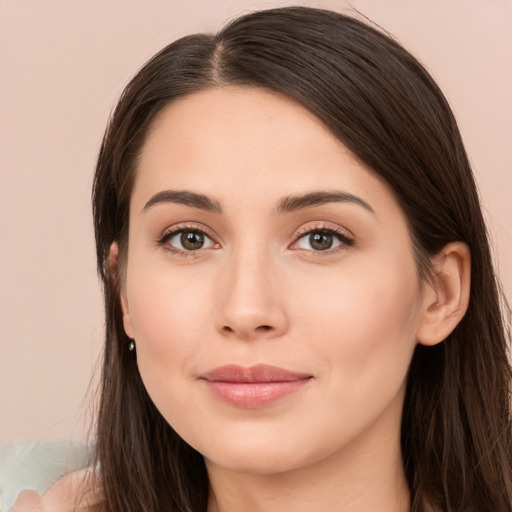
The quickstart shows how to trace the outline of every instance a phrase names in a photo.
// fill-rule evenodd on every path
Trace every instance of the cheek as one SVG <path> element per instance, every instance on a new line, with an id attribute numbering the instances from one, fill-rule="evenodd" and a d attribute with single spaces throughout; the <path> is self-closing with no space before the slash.
<path id="1" fill-rule="evenodd" d="M 137 358 L 139 370 L 147 388 L 151 395 L 167 388 L 174 377 L 188 376 L 193 369 L 192 366 L 202 343 L 206 342 L 204 333 L 205 325 L 211 317 L 211 291 L 210 280 L 182 272 L 170 272 L 169 268 L 161 267 L 156 263 L 139 266 L 140 271 L 133 270 L 127 283 L 127 294 L 129 310 L 137 345 Z"/>
<path id="2" fill-rule="evenodd" d="M 297 291 L 291 295 L 297 298 L 298 307 L 302 310 L 295 316 L 304 319 L 299 327 L 309 339 L 316 339 L 318 352 L 334 374 L 345 382 L 374 382 L 379 379 L 401 379 L 405 376 L 416 342 L 416 332 L 420 314 L 421 294 L 413 260 L 391 256 L 388 261 L 381 261 L 379 265 L 362 262 L 361 266 L 350 266 L 350 272 L 342 272 L 322 281 L 322 286 L 309 286 L 311 292 L 306 295 Z"/>

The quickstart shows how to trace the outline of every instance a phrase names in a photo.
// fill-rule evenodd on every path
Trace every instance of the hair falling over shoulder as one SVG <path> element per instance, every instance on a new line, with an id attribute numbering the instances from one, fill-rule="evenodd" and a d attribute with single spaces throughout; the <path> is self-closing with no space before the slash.
<path id="1" fill-rule="evenodd" d="M 452 334 L 436 347 L 417 346 L 409 371 L 401 432 L 403 465 L 411 494 L 411 511 L 419 512 L 436 509 L 446 512 L 512 512 L 512 431 L 510 399 L 511 373 L 508 352 L 510 337 L 510 313 L 494 273 L 486 229 L 473 176 L 456 121 L 441 91 L 419 62 L 390 37 L 351 17 L 319 9 L 291 7 L 255 12 L 232 21 L 216 35 L 196 34 L 173 42 L 152 58 L 128 84 L 111 118 L 99 154 L 93 190 L 93 207 L 98 267 L 105 295 L 106 335 L 97 428 L 97 469 L 104 500 L 103 512 L 206 512 L 208 493 L 208 479 L 203 458 L 174 432 L 152 403 L 144 387 L 123 326 L 119 295 L 123 258 L 126 254 L 130 195 L 138 156 L 148 130 L 164 106 L 181 97 L 212 87 L 232 84 L 260 87 L 285 95 L 315 114 L 347 148 L 390 186 L 408 219 L 420 277 L 429 279 L 429 259 L 448 243 L 461 240 L 469 246 L 472 260 L 471 297 L 468 312 Z M 120 244 L 120 271 L 113 276 L 107 261 L 111 243 Z"/>

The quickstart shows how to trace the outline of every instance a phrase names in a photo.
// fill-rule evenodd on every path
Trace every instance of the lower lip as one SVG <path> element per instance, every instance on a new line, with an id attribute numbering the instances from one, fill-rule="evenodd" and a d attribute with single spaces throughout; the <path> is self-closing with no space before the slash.
<path id="1" fill-rule="evenodd" d="M 228 403 L 237 407 L 249 409 L 254 409 L 263 407 L 272 404 L 301 390 L 310 382 L 311 378 L 290 381 L 268 382 L 243 382 L 205 381 L 209 389 L 215 396 Z"/>

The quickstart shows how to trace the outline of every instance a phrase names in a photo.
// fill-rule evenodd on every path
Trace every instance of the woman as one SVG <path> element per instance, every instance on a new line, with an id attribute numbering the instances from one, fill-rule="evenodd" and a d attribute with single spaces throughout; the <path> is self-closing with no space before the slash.
<path id="1" fill-rule="evenodd" d="M 258 12 L 235 20 L 217 35 L 191 35 L 168 46 L 146 64 L 125 89 L 107 130 L 98 159 L 93 195 L 98 267 L 104 284 L 107 330 L 97 436 L 95 475 L 87 482 L 101 511 L 364 510 L 401 511 L 512 511 L 510 376 L 505 325 L 476 188 L 456 123 L 441 92 L 418 62 L 390 38 L 356 20 L 327 11 L 296 7 Z"/>

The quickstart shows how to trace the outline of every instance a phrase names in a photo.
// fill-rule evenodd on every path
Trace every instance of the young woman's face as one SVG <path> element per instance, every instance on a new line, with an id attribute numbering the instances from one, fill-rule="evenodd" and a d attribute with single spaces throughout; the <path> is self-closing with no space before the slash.
<path id="1" fill-rule="evenodd" d="M 213 466 L 258 473 L 280 472 L 328 460 L 358 456 L 373 461 L 398 442 L 406 376 L 421 319 L 422 297 L 405 216 L 385 184 L 360 163 L 312 114 L 286 98 L 256 88 L 215 88 L 183 98 L 166 108 L 154 125 L 143 148 L 131 199 L 128 256 L 122 295 L 126 332 L 136 340 L 138 367 L 150 397 L 171 426 Z"/>

